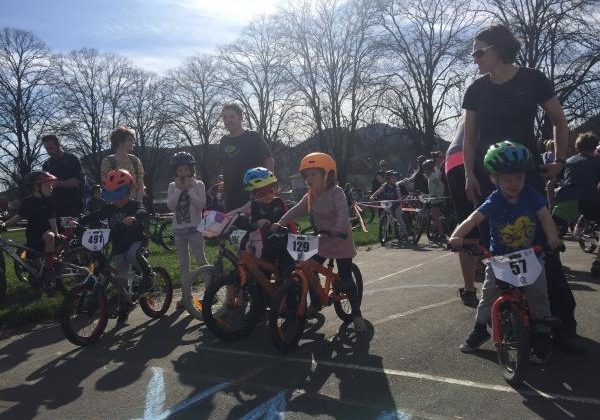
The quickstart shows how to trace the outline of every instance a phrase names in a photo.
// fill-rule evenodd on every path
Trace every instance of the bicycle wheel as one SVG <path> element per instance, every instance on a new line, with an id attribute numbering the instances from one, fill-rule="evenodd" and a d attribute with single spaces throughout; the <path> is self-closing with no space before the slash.
<path id="1" fill-rule="evenodd" d="M 29 273 L 15 260 L 13 260 L 13 266 L 14 272 L 16 276 L 19 280 L 24 282 L 28 282 Z M 23 260 L 27 260 L 27 251 L 23 248 L 17 248 L 16 251 L 17 255 Z"/>
<path id="2" fill-rule="evenodd" d="M 154 280 L 154 285 L 158 290 L 158 292 L 148 295 L 143 295 L 140 299 L 140 306 L 146 315 L 152 318 L 160 318 L 166 313 L 170 306 L 172 299 L 173 291 L 172 280 L 167 270 L 162 267 L 156 266 L 153 269 L 155 273 Z"/>
<path id="3" fill-rule="evenodd" d="M 269 314 L 269 329 L 271 337 L 276 348 L 283 353 L 287 353 L 297 347 L 299 341 L 302 336 L 306 323 L 306 301 L 304 304 L 304 308 L 300 308 L 302 297 L 301 283 L 296 273 L 292 273 L 289 279 L 286 279 L 276 293 L 272 300 L 271 307 L 272 309 Z M 302 315 L 298 315 L 299 309 L 302 309 Z"/>
<path id="4" fill-rule="evenodd" d="M 352 310 L 349 299 L 346 294 L 335 293 L 334 298 L 334 308 L 336 313 L 340 319 L 344 322 L 352 322 L 353 318 L 352 314 Z M 359 308 L 362 301 L 363 291 L 363 282 L 362 275 L 358 267 L 354 264 L 352 264 L 351 273 L 352 271 L 352 278 L 355 284 L 357 292 L 357 297 Z"/>
<path id="5" fill-rule="evenodd" d="M 94 253 L 83 247 L 79 247 L 68 250 L 63 254 L 61 259 L 66 262 L 81 267 L 85 267 L 92 270 L 95 259 Z M 76 270 L 72 267 L 62 266 L 61 275 L 56 278 L 56 288 L 65 296 L 76 284 L 80 283 L 85 279 L 86 275 L 85 273 L 81 273 L 81 275 L 71 277 L 70 275 L 75 274 Z M 61 277 L 65 275 L 69 277 Z"/>
<path id="6" fill-rule="evenodd" d="M 0 267 L 0 301 L 4 299 L 7 293 L 7 281 L 5 271 L 5 267 Z M 0 259 L 0 261 L 4 261 L 2 260 Z"/>
<path id="7" fill-rule="evenodd" d="M 81 284 L 76 286 L 68 292 L 65 298 L 61 309 L 60 320 L 61 328 L 65 336 L 71 343 L 81 346 L 86 346 L 96 342 L 104 331 L 108 321 L 108 312 L 107 299 L 104 291 L 100 288 L 91 288 L 86 284 Z"/>
<path id="8" fill-rule="evenodd" d="M 160 224 L 159 233 L 161 244 L 165 249 L 170 250 L 174 250 L 175 246 L 174 236 L 171 229 L 171 220 L 166 220 Z"/>
<path id="9" fill-rule="evenodd" d="M 364 206 L 359 206 L 362 210 L 361 214 L 364 222 L 366 224 L 368 224 L 372 222 L 375 216 L 375 212 L 373 208 L 374 207 Z"/>
<path id="10" fill-rule="evenodd" d="M 390 219 L 390 215 L 386 212 L 381 217 L 379 223 L 379 240 L 381 245 L 385 245 L 386 242 L 390 239 L 393 234 L 393 226 Z"/>
<path id="11" fill-rule="evenodd" d="M 598 228 L 593 224 L 584 219 L 580 221 L 581 236 L 578 242 L 582 250 L 587 253 L 594 253 L 597 248 L 596 242 L 597 244 L 599 240 L 599 235 Z"/>
<path id="12" fill-rule="evenodd" d="M 239 340 L 249 335 L 256 325 L 265 306 L 261 302 L 259 291 L 255 287 L 248 284 L 242 287 L 239 284 L 239 279 L 237 273 L 233 272 L 215 279 L 206 289 L 202 303 L 203 307 L 202 313 L 204 322 L 208 329 L 217 337 L 228 341 Z"/>
<path id="13" fill-rule="evenodd" d="M 501 307 L 499 317 L 501 336 L 501 341 L 497 349 L 498 362 L 502 368 L 505 380 L 512 385 L 516 385 L 521 382 L 527 369 L 530 350 L 528 331 L 524 325 L 520 316 L 519 309 L 514 305 L 509 304 Z"/>
<path id="14" fill-rule="evenodd" d="M 419 210 L 416 214 L 414 218 L 413 230 L 412 235 L 412 240 L 413 244 L 417 244 L 419 241 L 422 235 L 424 229 L 425 217 L 423 213 L 423 210 Z"/>
<path id="15" fill-rule="evenodd" d="M 190 315 L 199 320 L 203 320 L 202 309 L 203 309 L 202 300 L 206 289 L 213 279 L 215 275 L 215 267 L 212 265 L 204 265 L 192 271 L 191 276 L 190 283 L 182 285 L 182 294 L 184 303 L 187 311 Z M 185 287 L 188 290 L 184 290 Z"/>

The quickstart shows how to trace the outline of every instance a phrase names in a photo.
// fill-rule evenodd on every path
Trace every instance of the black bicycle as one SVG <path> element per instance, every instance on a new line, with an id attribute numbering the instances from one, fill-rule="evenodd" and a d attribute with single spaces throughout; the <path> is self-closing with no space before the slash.
<path id="1" fill-rule="evenodd" d="M 172 213 L 160 214 L 156 213 L 149 216 L 149 222 L 147 228 L 148 239 L 150 240 L 158 245 L 163 247 L 167 250 L 173 250 L 175 246 L 173 232 L 172 234 L 171 223 Z"/>

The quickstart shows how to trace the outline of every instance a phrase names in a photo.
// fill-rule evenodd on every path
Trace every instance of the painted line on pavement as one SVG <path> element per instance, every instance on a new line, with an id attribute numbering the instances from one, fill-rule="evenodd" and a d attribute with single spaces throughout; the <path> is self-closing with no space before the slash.
<path id="1" fill-rule="evenodd" d="M 373 325 L 378 325 L 388 321 L 394 320 L 403 317 L 425 310 L 434 308 L 442 306 L 451 303 L 455 302 L 459 299 L 453 298 L 444 301 L 424 306 L 416 308 L 400 313 L 388 316 L 378 320 L 370 322 Z"/>
<path id="2" fill-rule="evenodd" d="M 426 380 L 443 384 L 456 385 L 471 388 L 475 388 L 499 392 L 531 396 L 553 401 L 568 401 L 596 405 L 600 406 L 600 398 L 584 397 L 573 395 L 546 393 L 535 388 L 528 384 L 529 389 L 519 388 L 518 390 L 509 386 L 490 384 L 479 382 L 435 375 L 393 369 L 372 367 L 353 364 L 335 362 L 331 361 L 314 359 L 314 354 L 311 359 L 296 357 L 273 355 L 269 355 L 261 353 L 223 348 L 216 348 L 198 346 L 197 350 L 219 353 L 225 353 L 247 357 L 248 356 L 265 359 L 276 360 L 283 362 L 290 362 L 306 364 L 319 364 L 324 366 L 342 369 L 351 369 L 364 372 L 384 374 L 386 375 L 421 380 Z"/>
<path id="3" fill-rule="evenodd" d="M 420 267 L 424 266 L 426 263 L 421 263 L 401 270 L 384 276 L 378 278 L 364 283 L 366 285 L 389 278 Z M 428 263 L 433 261 L 453 255 L 452 253 L 447 253 L 445 254 L 437 257 L 427 261 Z"/>

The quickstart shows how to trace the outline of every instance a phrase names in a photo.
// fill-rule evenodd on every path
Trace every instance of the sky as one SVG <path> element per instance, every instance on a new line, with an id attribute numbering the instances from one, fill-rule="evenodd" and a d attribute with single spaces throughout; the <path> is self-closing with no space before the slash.
<path id="1" fill-rule="evenodd" d="M 218 46 L 234 41 L 248 23 L 261 14 L 268 15 L 277 12 L 277 6 L 284 6 L 284 0 L 0 0 L 0 28 L 7 27 L 30 30 L 54 52 L 67 52 L 83 48 L 94 48 L 103 53 L 116 53 L 131 60 L 141 68 L 161 74 L 182 64 L 185 58 L 193 55 L 216 52 Z"/>

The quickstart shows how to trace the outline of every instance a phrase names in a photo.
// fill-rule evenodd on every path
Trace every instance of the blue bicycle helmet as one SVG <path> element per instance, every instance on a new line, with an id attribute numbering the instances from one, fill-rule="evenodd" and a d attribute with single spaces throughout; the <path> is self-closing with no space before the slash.
<path id="1" fill-rule="evenodd" d="M 245 190 L 250 192 L 270 185 L 276 183 L 277 179 L 273 173 L 273 172 L 266 168 L 262 167 L 257 167 L 247 170 L 243 179 L 243 183 L 245 187 Z"/>
<path id="2" fill-rule="evenodd" d="M 535 170 L 535 165 L 533 157 L 527 148 L 520 143 L 509 141 L 503 141 L 490 146 L 484 158 L 484 167 L 489 173 L 494 175 L 508 173 L 526 172 Z"/>

